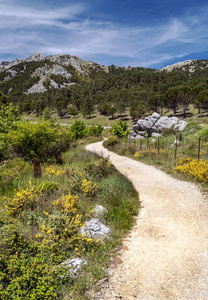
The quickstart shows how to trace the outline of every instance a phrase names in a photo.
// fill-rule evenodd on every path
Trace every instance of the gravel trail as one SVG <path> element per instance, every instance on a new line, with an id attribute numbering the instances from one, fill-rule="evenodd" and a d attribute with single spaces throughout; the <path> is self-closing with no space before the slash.
<path id="1" fill-rule="evenodd" d="M 102 146 L 102 142 L 98 142 L 87 146 L 87 150 L 109 158 L 118 171 L 131 180 L 138 193 L 143 206 L 137 219 L 136 223 L 129 235 L 123 241 L 122 248 L 118 258 L 119 264 L 111 266 L 109 270 L 109 281 L 102 285 L 101 292 L 91 298 L 93 299 L 122 299 L 126 300 L 135 299 L 151 300 L 156 299 L 190 299 L 203 300 L 208 299 L 208 199 L 201 193 L 199 188 L 194 184 L 175 179 L 152 166 L 149 166 L 134 160 L 121 156 L 109 151 Z"/>

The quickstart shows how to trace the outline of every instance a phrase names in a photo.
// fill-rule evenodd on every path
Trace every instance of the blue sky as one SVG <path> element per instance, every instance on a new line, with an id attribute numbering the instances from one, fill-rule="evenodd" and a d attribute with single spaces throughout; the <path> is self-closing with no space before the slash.
<path id="1" fill-rule="evenodd" d="M 84 60 L 90 60 L 104 65 L 133 66 L 144 66 L 158 69 L 173 63 L 190 59 L 208 59 L 208 0 L 98 0 L 73 1 L 67 0 L 0 0 L 0 61 L 10 61 L 19 57 L 25 58 L 36 52 L 40 52 L 44 55 L 65 54 L 75 55 Z"/>

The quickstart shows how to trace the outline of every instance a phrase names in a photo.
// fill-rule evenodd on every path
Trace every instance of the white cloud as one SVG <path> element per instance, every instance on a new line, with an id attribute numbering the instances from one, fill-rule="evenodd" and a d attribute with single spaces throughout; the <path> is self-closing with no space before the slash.
<path id="1" fill-rule="evenodd" d="M 60 9 L 55 9 L 41 10 L 12 5 L 11 0 L 5 5 L 0 1 L 0 39 L 6 42 L 2 43 L 0 53 L 12 53 L 24 58 L 35 52 L 41 52 L 45 55 L 62 53 L 80 56 L 81 58 L 91 60 L 95 57 L 112 57 L 112 64 L 114 58 L 122 57 L 123 61 L 122 65 L 151 66 L 164 63 L 169 60 L 181 57 L 185 54 L 195 53 L 201 49 L 207 49 L 208 45 L 208 35 L 206 13 L 206 9 L 202 16 L 197 15 L 187 16 L 183 18 L 170 18 L 166 23 L 142 27 L 128 27 L 114 24 L 109 22 L 92 21 L 88 18 L 80 20 L 77 16 L 80 13 L 87 15 L 87 8 L 82 5 L 75 5 Z"/>
<path id="2" fill-rule="evenodd" d="M 68 6 L 67 8 L 57 9 L 40 10 L 27 7 L 18 6 L 5 4 L 0 3 L 0 28 L 4 27 L 9 28 L 28 26 L 44 24 L 47 25 L 51 25 L 58 24 L 57 20 L 67 18 L 71 20 L 79 13 L 83 11 L 83 6 L 79 5 Z"/>

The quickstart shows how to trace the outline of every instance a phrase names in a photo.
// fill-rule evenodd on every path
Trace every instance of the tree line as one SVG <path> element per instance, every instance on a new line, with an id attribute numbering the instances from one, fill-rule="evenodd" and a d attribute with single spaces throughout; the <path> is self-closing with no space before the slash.
<path id="1" fill-rule="evenodd" d="M 182 108 L 184 117 L 186 117 L 189 105 L 192 104 L 197 108 L 199 113 L 203 110 L 208 110 L 208 70 L 205 66 L 207 61 L 195 61 L 195 72 L 189 72 L 189 66 L 175 69 L 171 72 L 142 68 L 127 68 L 112 66 L 109 67 L 107 72 L 92 70 L 88 76 L 81 77 L 73 70 L 74 77 L 76 84 L 67 88 L 59 89 L 51 88 L 44 93 L 26 94 L 22 93 L 21 83 L 26 86 L 37 81 L 38 78 L 34 78 L 25 80 L 24 77 L 32 72 L 35 66 L 31 64 L 27 74 L 21 73 L 13 93 L 7 93 L 10 86 L 17 79 L 13 78 L 5 83 L 0 85 L 0 90 L 8 95 L 7 102 L 12 103 L 19 106 L 21 112 L 31 112 L 36 111 L 38 115 L 42 113 L 45 108 L 57 111 L 59 116 L 61 117 L 67 114 L 75 116 L 76 114 L 80 113 L 89 118 L 97 107 L 100 114 L 109 116 L 113 118 L 116 113 L 122 116 L 128 108 L 132 118 L 139 118 L 149 111 L 154 111 L 162 113 L 164 109 L 172 110 L 174 116 L 178 109 Z M 65 78 L 58 76 L 52 76 L 60 84 L 65 82 Z"/>

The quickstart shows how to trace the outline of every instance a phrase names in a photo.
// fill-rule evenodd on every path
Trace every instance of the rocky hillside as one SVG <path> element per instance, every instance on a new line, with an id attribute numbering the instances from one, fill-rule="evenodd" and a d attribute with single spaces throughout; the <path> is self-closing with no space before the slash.
<path id="1" fill-rule="evenodd" d="M 167 66 L 159 70 L 161 71 L 165 71 L 170 72 L 174 70 L 181 69 L 183 71 L 189 71 L 187 72 L 192 73 L 199 69 L 203 70 L 203 69 L 208 67 L 208 61 L 206 60 L 185 60 L 187 61 L 180 62 L 170 65 Z"/>
<path id="2" fill-rule="evenodd" d="M 77 82 L 79 78 L 87 77 L 92 70 L 99 71 L 103 71 L 108 72 L 108 67 L 102 66 L 96 63 L 92 62 L 87 62 L 82 60 L 77 57 L 68 55 L 56 55 L 44 56 L 40 53 L 36 53 L 25 59 L 18 58 L 10 62 L 4 61 L 0 63 L 0 83 L 4 83 L 7 82 L 7 86 L 10 85 L 9 81 L 13 78 L 20 77 L 24 74 L 25 79 L 28 83 L 25 90 L 23 92 L 27 94 L 32 93 L 42 93 L 46 91 L 51 87 L 58 88 L 63 88 L 68 86 L 73 85 Z M 11 86 L 8 90 L 6 94 L 12 91 L 12 83 Z"/>
<path id="3" fill-rule="evenodd" d="M 65 55 L 60 54 L 56 55 L 43 56 L 41 53 L 36 53 L 25 59 L 18 58 L 10 62 L 4 61 L 0 62 L 0 89 L 4 94 L 9 95 L 10 93 L 19 94 L 17 95 L 24 94 L 43 93 L 52 88 L 60 89 L 74 85 L 79 82 L 84 78 L 88 78 L 92 71 L 96 73 L 99 71 L 104 71 L 104 73 L 109 73 L 110 67 L 105 66 L 89 61 L 84 61 L 75 56 Z M 188 72 L 189 73 L 193 73 L 198 70 L 202 70 L 208 67 L 208 60 L 188 60 L 186 61 L 177 63 L 158 70 L 161 71 L 171 72 L 175 70 Z M 124 71 L 133 71 L 137 68 L 120 68 L 113 66 L 117 69 L 121 69 Z M 156 72 L 150 69 L 149 68 L 149 72 Z"/>
<path id="4" fill-rule="evenodd" d="M 65 55 L 51 55 L 46 57 L 39 53 L 36 53 L 25 59 L 19 58 L 10 62 L 0 62 L 0 92 L 7 96 L 7 103 L 12 103 L 19 106 L 21 112 L 37 112 L 38 116 L 46 108 L 57 111 L 59 116 L 64 116 L 68 114 L 75 115 L 81 113 L 86 117 L 90 117 L 93 111 L 97 109 L 100 114 L 114 118 L 116 113 L 117 116 L 123 116 L 128 110 L 132 118 L 137 119 L 154 111 L 162 114 L 164 109 L 174 112 L 172 114 L 181 113 L 186 118 L 189 114 L 189 106 L 191 105 L 198 109 L 198 113 L 207 113 L 208 107 L 208 60 L 190 60 L 178 63 L 159 70 L 149 68 L 135 67 L 119 67 L 112 65 L 107 67 L 94 62 L 84 61 L 75 56 Z"/>

